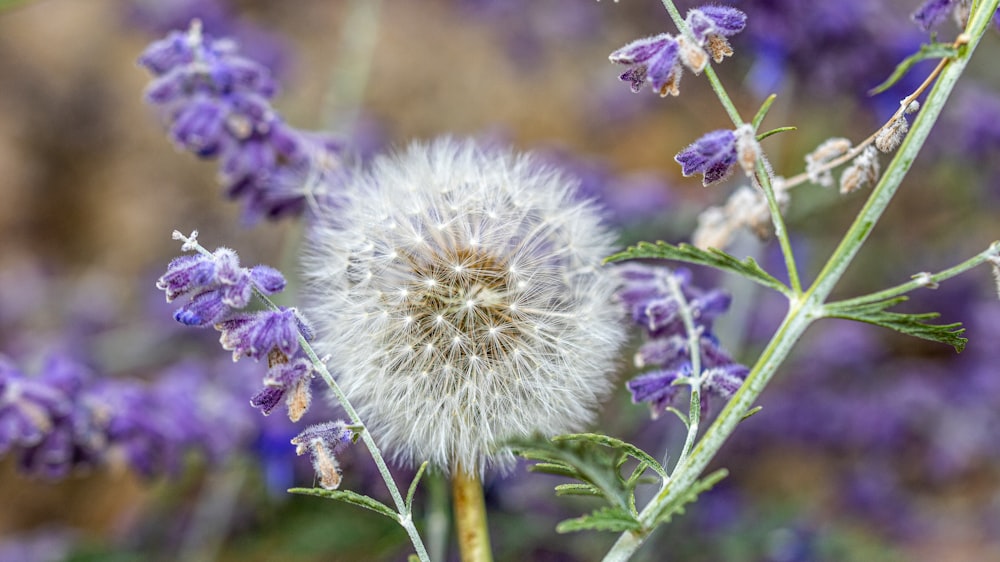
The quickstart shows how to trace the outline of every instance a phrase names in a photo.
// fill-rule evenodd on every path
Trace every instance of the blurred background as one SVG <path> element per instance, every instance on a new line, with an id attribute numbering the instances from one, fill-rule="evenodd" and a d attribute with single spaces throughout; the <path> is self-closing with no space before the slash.
<path id="1" fill-rule="evenodd" d="M 635 38 L 674 30 L 660 2 L 568 0 L 298 0 L 291 4 L 253 0 L 24 0 L 0 2 L 0 535 L 0 561 L 115 560 L 404 560 L 409 550 L 405 535 L 388 521 L 352 506 L 284 493 L 289 486 L 312 486 L 312 472 L 287 442 L 302 428 L 278 414 L 265 418 L 247 405 L 264 372 L 258 365 L 231 362 L 212 331 L 180 330 L 154 281 L 179 250 L 169 233 L 198 229 L 206 247 L 232 246 L 248 264 L 266 262 L 294 277 L 300 220 L 248 221 L 238 203 L 224 198 L 217 165 L 173 147 L 156 112 L 142 98 L 151 76 L 135 62 L 149 43 L 199 17 L 208 34 L 235 38 L 242 54 L 268 67 L 281 88 L 272 103 L 290 126 L 337 133 L 361 161 L 386 148 L 446 134 L 513 144 L 569 169 L 622 230 L 622 245 L 645 239 L 689 240 L 701 210 L 724 202 L 740 178 L 706 190 L 696 178 L 682 178 L 672 156 L 703 133 L 730 125 L 704 80 L 687 75 L 678 98 L 661 99 L 647 89 L 633 95 L 606 55 Z M 1000 560 L 1000 305 L 988 270 L 978 270 L 913 296 L 905 312 L 939 311 L 946 322 L 964 321 L 970 341 L 965 353 L 861 324 L 830 320 L 814 325 L 761 399 L 762 411 L 740 426 L 715 463 L 732 474 L 644 547 L 636 560 Z M 882 123 L 930 69 L 920 64 L 899 86 L 877 97 L 865 95 L 927 37 L 908 18 L 920 2 L 745 0 L 732 3 L 749 14 L 748 28 L 731 40 L 737 54 L 717 68 L 741 112 L 750 117 L 769 93 L 779 95 L 763 127 L 798 126 L 762 143 L 779 175 L 801 173 L 804 155 L 832 135 L 861 140 Z M 962 261 L 1000 237 L 1000 35 L 988 34 L 908 179 L 834 296 L 874 291 Z M 528 474 L 521 465 L 510 476 L 491 475 L 486 492 L 497 560 L 596 560 L 616 538 L 609 534 L 556 535 L 557 522 L 597 507 L 582 499 L 552 497 L 556 478 Z M 866 197 L 810 185 L 794 189 L 787 219 L 807 282 L 813 278 Z M 736 358 L 750 365 L 785 312 L 782 300 L 732 279 L 696 270 L 699 285 L 722 287 L 734 295 L 733 309 L 717 323 L 719 337 Z M 660 452 L 678 441 L 682 427 L 669 415 L 652 421 L 644 405 L 632 405 L 623 384 L 604 410 L 598 429 Z M 362 447 L 343 453 L 344 487 L 382 497 L 386 493 Z M 775 245 L 742 233 L 730 250 L 783 270 Z M 435 516 L 446 483 L 431 477 L 417 501 Z M 115 429 L 115 447 L 102 448 L 98 423 Z M 320 403 L 309 413 L 311 422 L 337 415 Z M 939 28 L 945 41 L 958 32 L 950 20 Z M 75 408 L 85 408 L 93 424 L 78 423 Z M 58 423 L 38 418 L 49 410 L 62 412 Z M 295 304 L 294 281 L 281 302 Z M 621 381 L 636 374 L 623 360 Z"/>

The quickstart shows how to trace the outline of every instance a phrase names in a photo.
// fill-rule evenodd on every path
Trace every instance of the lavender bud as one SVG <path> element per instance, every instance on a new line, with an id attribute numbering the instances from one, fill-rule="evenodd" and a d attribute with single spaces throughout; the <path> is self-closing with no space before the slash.
<path id="1" fill-rule="evenodd" d="M 878 153 L 874 147 L 868 146 L 856 157 L 852 163 L 842 174 L 840 180 L 840 193 L 844 194 L 873 185 L 879 179 L 880 169 L 878 158 Z"/>
<path id="2" fill-rule="evenodd" d="M 349 444 L 353 442 L 355 434 L 353 430 L 349 429 L 343 421 L 339 420 L 310 426 L 290 441 L 295 446 L 297 455 L 309 454 L 315 471 L 320 480 L 320 484 L 323 488 L 332 490 L 339 487 L 342 475 L 335 454 Z"/>
<path id="3" fill-rule="evenodd" d="M 841 156 L 851 149 L 852 144 L 850 140 L 845 138 L 830 138 L 823 142 L 812 152 L 805 156 L 806 168 L 806 172 L 809 178 L 812 182 L 825 187 L 833 186 L 833 180 L 832 173 L 828 170 L 823 169 L 826 164 L 835 159 Z"/>
<path id="4" fill-rule="evenodd" d="M 705 134 L 675 156 L 675 160 L 682 165 L 682 174 L 686 177 L 698 173 L 703 174 L 703 185 L 708 186 L 723 180 L 731 173 L 733 167 L 737 160 L 736 147 L 736 136 L 733 130 L 717 130 Z"/>
<path id="5" fill-rule="evenodd" d="M 662 96 L 677 95 L 681 72 L 679 65 L 679 46 L 677 40 L 666 33 L 634 41 L 615 51 L 608 57 L 612 63 L 630 65 L 630 68 L 619 76 L 622 81 L 630 82 L 632 91 L 638 93 L 644 83 L 649 82 L 653 90 Z"/>
<path id="6" fill-rule="evenodd" d="M 888 124 L 881 129 L 876 136 L 874 143 L 878 150 L 884 153 L 890 153 L 898 147 L 908 131 L 909 125 L 905 115 L 899 115 Z"/>

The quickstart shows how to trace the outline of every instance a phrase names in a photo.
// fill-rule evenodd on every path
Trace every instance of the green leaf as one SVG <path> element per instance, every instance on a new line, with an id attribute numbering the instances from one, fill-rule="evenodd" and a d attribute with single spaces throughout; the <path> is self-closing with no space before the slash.
<path id="1" fill-rule="evenodd" d="M 399 517 L 396 512 L 384 504 L 372 498 L 347 490 L 328 490 L 320 488 L 293 488 L 288 490 L 289 493 L 304 495 L 308 495 L 336 500 L 362 507 L 386 516 L 394 521 L 399 522 Z"/>
<path id="2" fill-rule="evenodd" d="M 775 100 L 776 100 L 777 94 L 771 93 L 764 101 L 754 117 L 751 123 L 754 131 L 758 130 L 759 127 Z"/>
<path id="3" fill-rule="evenodd" d="M 883 82 L 868 92 L 869 95 L 875 95 L 885 91 L 900 80 L 914 65 L 921 61 L 931 59 L 954 58 L 959 57 L 959 51 L 951 44 L 947 43 L 931 42 L 933 43 L 921 45 L 919 51 L 909 56 L 899 63 L 893 73 Z"/>
<path id="4" fill-rule="evenodd" d="M 665 479 L 670 478 L 663 466 L 651 456 L 643 450 L 627 442 L 609 436 L 592 433 L 582 433 L 580 434 L 570 434 L 560 435 L 552 438 L 553 442 L 572 441 L 586 441 L 614 449 L 618 449 L 647 465 Z"/>
<path id="5" fill-rule="evenodd" d="M 557 441 L 538 436 L 516 440 L 510 444 L 515 453 L 527 459 L 541 461 L 529 469 L 534 471 L 560 475 L 575 479 L 596 489 L 610 505 L 623 509 L 628 506 L 631 493 L 619 471 L 621 450 L 609 450 L 598 443 L 586 440 L 565 440 Z"/>
<path id="6" fill-rule="evenodd" d="M 602 494 L 600 490 L 589 484 L 577 483 L 571 483 L 567 484 L 562 484 L 555 487 L 556 496 L 573 495 L 595 496 L 600 497 Z"/>
<path id="7" fill-rule="evenodd" d="M 763 406 L 759 406 L 754 407 L 749 410 L 741 417 L 740 422 L 744 421 L 756 414 L 763 409 Z"/>
<path id="8" fill-rule="evenodd" d="M 676 498 L 667 504 L 656 520 L 656 525 L 668 523 L 674 515 L 684 514 L 686 506 L 696 501 L 701 494 L 711 489 L 716 484 L 728 475 L 728 470 L 724 469 L 719 469 L 694 483 L 693 485 Z"/>
<path id="9" fill-rule="evenodd" d="M 741 261 L 725 252 L 714 248 L 703 250 L 686 243 L 675 245 L 660 241 L 655 243 L 641 242 L 619 253 L 612 255 L 605 259 L 605 263 L 634 259 L 665 259 L 708 266 L 737 273 L 766 287 L 771 288 L 787 295 L 792 293 L 789 288 L 761 268 L 754 259 L 749 257 Z"/>
<path id="10" fill-rule="evenodd" d="M 757 135 L 756 139 L 758 142 L 763 140 L 771 136 L 784 132 L 793 131 L 798 129 L 794 126 L 786 126 L 784 127 L 779 127 Z"/>
<path id="11" fill-rule="evenodd" d="M 870 303 L 852 304 L 829 303 L 824 308 L 824 316 L 848 319 L 877 325 L 920 338 L 950 345 L 958 352 L 963 351 L 968 340 L 960 335 L 966 330 L 959 323 L 945 324 L 930 324 L 925 321 L 941 316 L 937 313 L 907 314 L 887 311 L 887 309 L 909 299 L 904 296 L 900 296 Z"/>
<path id="12" fill-rule="evenodd" d="M 556 532 L 563 533 L 574 532 L 586 530 L 621 532 L 641 529 L 641 525 L 635 517 L 623 509 L 606 507 L 597 510 L 588 515 L 562 521 L 556 527 Z"/>
<path id="13" fill-rule="evenodd" d="M 412 481 L 408 490 L 405 503 L 407 510 L 412 511 L 412 502 L 418 485 L 430 461 L 424 461 L 419 468 Z"/>

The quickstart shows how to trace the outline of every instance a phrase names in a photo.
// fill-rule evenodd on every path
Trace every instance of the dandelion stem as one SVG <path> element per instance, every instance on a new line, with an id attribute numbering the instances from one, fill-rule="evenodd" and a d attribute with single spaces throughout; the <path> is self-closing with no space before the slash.
<path id="1" fill-rule="evenodd" d="M 461 466 L 457 466 L 452 476 L 452 485 L 454 512 L 457 534 L 462 562 L 491 562 L 492 558 L 484 498 L 481 482 L 478 475 L 468 473 Z"/>

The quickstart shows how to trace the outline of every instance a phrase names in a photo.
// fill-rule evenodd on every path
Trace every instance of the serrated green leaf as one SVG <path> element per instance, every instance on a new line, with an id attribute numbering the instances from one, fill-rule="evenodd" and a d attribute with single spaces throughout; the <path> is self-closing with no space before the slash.
<path id="1" fill-rule="evenodd" d="M 885 310 L 907 300 L 905 295 L 870 303 L 854 304 L 829 303 L 824 308 L 824 316 L 854 320 L 884 327 L 916 337 L 949 345 L 955 348 L 957 352 L 963 351 L 968 340 L 960 335 L 965 331 L 961 323 L 943 324 L 930 324 L 926 322 L 941 316 L 937 313 L 906 314 Z"/>
<path id="2" fill-rule="evenodd" d="M 533 466 L 531 470 L 558 474 L 578 480 L 597 489 L 610 505 L 620 508 L 626 508 L 631 491 L 626 487 L 617 465 L 622 451 L 613 449 L 609 451 L 598 443 L 585 440 L 565 440 L 557 441 L 538 436 L 531 438 L 515 440 L 510 446 L 516 453 L 530 460 L 541 460 L 542 462 Z"/>
<path id="3" fill-rule="evenodd" d="M 764 286 L 774 289 L 785 294 L 790 294 L 790 289 L 760 267 L 754 259 L 749 257 L 741 261 L 725 252 L 714 248 L 703 250 L 686 243 L 675 245 L 661 241 L 655 243 L 641 242 L 605 259 L 605 263 L 634 259 L 665 259 L 710 266 L 720 269 L 737 273 Z"/>
<path id="4" fill-rule="evenodd" d="M 701 494 L 711 489 L 716 484 L 728 475 L 728 470 L 724 469 L 719 469 L 697 481 L 682 494 L 666 505 L 664 509 L 659 515 L 656 520 L 656 525 L 668 523 L 674 515 L 684 514 L 686 506 L 696 501 Z"/>
<path id="5" fill-rule="evenodd" d="M 591 485 L 587 484 L 569 483 L 571 484 L 561 484 L 556 486 L 555 491 L 557 496 L 572 495 L 576 495 L 595 496 L 599 497 L 602 495 L 601 491 Z"/>
<path id="6" fill-rule="evenodd" d="M 641 529 L 641 525 L 637 519 L 629 513 L 621 509 L 605 507 L 597 510 L 588 515 L 560 522 L 555 529 L 560 533 L 576 532 L 586 530 L 621 532 Z"/>
<path id="7" fill-rule="evenodd" d="M 578 434 L 568 434 L 556 436 L 552 440 L 556 442 L 565 441 L 586 441 L 614 449 L 618 449 L 647 465 L 664 478 L 669 477 L 663 466 L 650 455 L 643 450 L 631 444 L 616 438 L 604 435 L 592 433 L 580 433 Z"/>
<path id="8" fill-rule="evenodd" d="M 412 502 L 418 485 L 430 461 L 425 461 L 420 466 L 412 481 L 408 490 L 405 503 L 407 510 L 412 511 Z"/>
<path id="9" fill-rule="evenodd" d="M 869 95 L 875 95 L 885 91 L 900 80 L 914 65 L 921 61 L 931 59 L 954 58 L 959 55 L 958 51 L 952 44 L 946 43 L 933 42 L 929 44 L 922 44 L 918 52 L 909 56 L 899 63 L 892 74 L 883 82 L 868 92 Z"/>
<path id="10" fill-rule="evenodd" d="M 315 496 L 340 501 L 362 507 L 383 515 L 399 523 L 398 514 L 393 510 L 384 504 L 372 498 L 354 492 L 349 490 L 328 490 L 321 488 L 292 488 L 287 491 L 294 494 Z"/>

